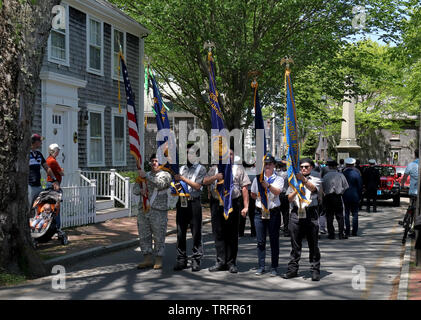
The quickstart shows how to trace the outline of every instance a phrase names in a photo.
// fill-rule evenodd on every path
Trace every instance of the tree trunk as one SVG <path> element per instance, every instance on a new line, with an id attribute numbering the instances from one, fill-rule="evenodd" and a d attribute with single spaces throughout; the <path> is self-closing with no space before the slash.
<path id="1" fill-rule="evenodd" d="M 1 99 L 0 112 L 0 220 L 0 270 L 23 273 L 29 277 L 46 275 L 46 270 L 40 258 L 33 248 L 29 228 L 28 180 L 32 109 L 35 100 L 36 90 L 39 84 L 39 75 L 53 16 L 51 8 L 61 0 L 26 0 L 4 0 L 0 8 L 0 95 Z"/>

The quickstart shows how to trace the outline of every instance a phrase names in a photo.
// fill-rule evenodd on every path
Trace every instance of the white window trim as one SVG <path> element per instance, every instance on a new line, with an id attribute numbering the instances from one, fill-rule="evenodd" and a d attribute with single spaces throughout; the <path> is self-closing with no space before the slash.
<path id="1" fill-rule="evenodd" d="M 113 166 L 126 166 L 127 164 L 127 114 L 124 108 L 121 113 L 119 113 L 118 108 L 112 108 L 112 156 L 112 160 Z M 123 137 L 124 145 L 124 161 L 120 162 L 115 161 L 114 154 L 115 146 L 114 142 L 115 140 L 114 133 L 115 135 L 114 126 L 114 117 L 116 116 L 123 117 L 124 119 L 124 139 Z"/>
<path id="2" fill-rule="evenodd" d="M 123 33 L 124 36 L 122 37 L 124 38 L 123 43 L 123 52 L 124 50 L 123 56 L 127 64 L 127 58 L 126 60 L 127 55 L 126 44 L 127 41 L 126 40 L 127 37 L 126 32 L 120 29 L 113 26 L 112 25 L 111 32 L 111 75 L 112 79 L 117 80 L 124 81 L 122 76 L 119 77 L 114 75 L 114 30 L 116 30 Z"/>
<path id="3" fill-rule="evenodd" d="M 86 17 L 86 58 L 87 56 L 86 65 L 86 71 L 100 76 L 104 76 L 104 22 L 91 15 L 87 14 Z M 89 66 L 90 60 L 90 20 L 93 20 L 101 24 L 101 52 L 100 59 L 101 69 L 99 70 L 92 68 Z"/>
<path id="4" fill-rule="evenodd" d="M 65 7 L 66 11 L 66 30 L 65 37 L 66 55 L 66 59 L 65 61 L 51 56 L 51 30 L 48 40 L 48 61 L 54 63 L 69 67 L 70 67 L 70 61 L 69 54 L 70 56 L 69 41 L 69 37 L 70 33 L 69 26 L 69 5 L 66 3 L 61 3 L 61 5 Z"/>
<path id="5" fill-rule="evenodd" d="M 88 104 L 87 109 L 89 114 L 92 112 L 101 114 L 101 123 L 102 145 L 102 162 L 100 163 L 92 163 L 91 164 L 89 154 L 90 156 L 90 121 L 88 121 L 87 132 L 87 166 L 90 167 L 104 167 L 105 165 L 105 149 L 104 122 L 105 106 L 101 105 L 92 104 Z"/>

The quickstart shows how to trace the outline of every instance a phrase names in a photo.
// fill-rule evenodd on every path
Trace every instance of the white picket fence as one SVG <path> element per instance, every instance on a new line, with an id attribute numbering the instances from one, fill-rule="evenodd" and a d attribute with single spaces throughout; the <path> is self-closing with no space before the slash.
<path id="1" fill-rule="evenodd" d="M 84 225 L 95 223 L 96 209 L 95 205 L 96 199 L 96 188 L 95 184 L 87 186 L 76 186 L 62 187 L 63 194 L 60 209 L 61 227 L 63 228 Z"/>
<path id="2" fill-rule="evenodd" d="M 95 223 L 96 213 L 96 201 L 98 197 L 103 198 L 108 198 L 111 200 L 116 200 L 125 206 L 125 208 L 129 208 L 130 215 L 136 215 L 139 201 L 138 197 L 132 194 L 133 184 L 130 184 L 129 179 L 118 174 L 113 169 L 109 171 L 79 171 L 79 185 L 73 186 L 62 187 L 63 193 L 60 213 L 61 217 L 61 227 L 64 228 L 90 224 Z"/>

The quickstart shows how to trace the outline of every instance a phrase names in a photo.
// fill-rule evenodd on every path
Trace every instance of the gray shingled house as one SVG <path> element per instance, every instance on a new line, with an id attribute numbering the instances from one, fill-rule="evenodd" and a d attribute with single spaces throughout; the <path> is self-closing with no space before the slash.
<path id="1" fill-rule="evenodd" d="M 140 135 L 144 136 L 143 116 L 144 112 L 144 70 L 143 65 L 144 39 L 150 33 L 147 29 L 115 7 L 104 0 L 67 0 L 61 4 L 65 11 L 62 29 L 52 29 L 50 35 L 41 71 L 41 84 L 38 90 L 32 121 L 32 132 L 39 133 L 45 138 L 42 151 L 45 157 L 48 155 L 48 146 L 53 143 L 59 144 L 62 150 L 57 160 L 65 171 L 62 187 L 73 187 L 74 197 L 81 196 L 81 188 L 95 184 L 97 198 L 106 197 L 112 201 L 119 200 L 127 206 L 129 192 L 123 188 L 127 185 L 127 181 L 116 176 L 113 170 L 120 171 L 135 170 L 136 166 L 133 157 L 129 152 L 129 139 L 123 78 L 118 71 L 118 53 L 121 46 L 126 63 L 135 99 Z M 121 113 L 119 113 L 118 89 L 119 85 L 121 89 Z M 96 209 L 100 209 L 97 202 Z M 79 191 L 75 191 L 78 185 Z"/>

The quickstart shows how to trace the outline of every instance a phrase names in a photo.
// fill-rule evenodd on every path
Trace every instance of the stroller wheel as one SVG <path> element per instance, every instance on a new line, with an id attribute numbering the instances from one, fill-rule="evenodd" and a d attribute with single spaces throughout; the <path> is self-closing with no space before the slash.
<path id="1" fill-rule="evenodd" d="M 60 238 L 61 244 L 63 245 L 67 245 L 69 241 L 68 240 L 68 236 L 66 234 L 62 234 Z"/>

